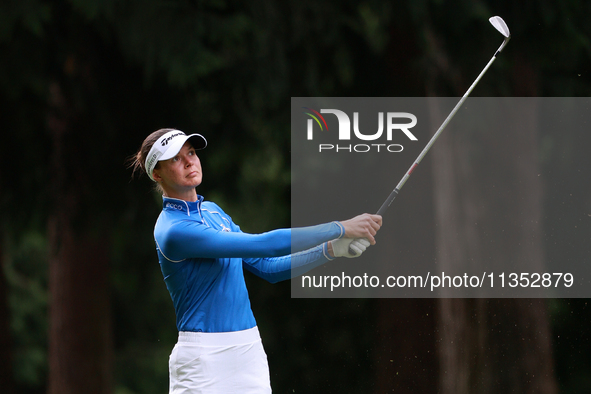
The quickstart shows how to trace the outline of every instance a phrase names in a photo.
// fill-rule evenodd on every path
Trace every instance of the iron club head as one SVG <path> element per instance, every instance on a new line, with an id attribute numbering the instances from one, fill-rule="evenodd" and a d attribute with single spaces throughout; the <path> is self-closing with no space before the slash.
<path id="1" fill-rule="evenodd" d="M 502 18 L 498 16 L 494 16 L 489 19 L 490 23 L 506 38 L 510 38 L 510 33 L 509 29 L 507 25 Z"/>

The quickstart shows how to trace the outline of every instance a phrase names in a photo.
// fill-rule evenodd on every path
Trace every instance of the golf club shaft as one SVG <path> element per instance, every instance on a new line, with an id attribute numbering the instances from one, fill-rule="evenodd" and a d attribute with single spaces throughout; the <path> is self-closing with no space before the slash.
<path id="1" fill-rule="evenodd" d="M 422 160 L 427 153 L 445 128 L 465 101 L 485 73 L 494 61 L 500 51 L 497 51 L 469 88 L 444 121 L 413 163 L 409 169 L 381 206 L 377 213 L 379 215 L 383 215 L 392 202 L 396 197 L 401 188 L 402 188 L 414 170 Z"/>
<path id="2" fill-rule="evenodd" d="M 430 149 L 447 125 L 475 87 L 508 42 L 511 37 L 506 37 L 504 41 L 484 68 L 477 77 L 469 88 L 462 97 L 424 148 L 395 188 L 392 191 L 376 213 L 379 215 L 383 215 L 396 197 L 412 173 Z M 350 247 L 349 249 L 350 254 L 355 254 Z"/>

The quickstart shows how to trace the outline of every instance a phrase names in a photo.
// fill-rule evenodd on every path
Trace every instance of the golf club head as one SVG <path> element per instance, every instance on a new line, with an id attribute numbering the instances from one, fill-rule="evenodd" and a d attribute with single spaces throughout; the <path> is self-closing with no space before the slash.
<path id="1" fill-rule="evenodd" d="M 489 19 L 490 23 L 506 38 L 510 38 L 510 33 L 509 29 L 507 25 L 502 18 L 498 16 L 494 16 Z"/>

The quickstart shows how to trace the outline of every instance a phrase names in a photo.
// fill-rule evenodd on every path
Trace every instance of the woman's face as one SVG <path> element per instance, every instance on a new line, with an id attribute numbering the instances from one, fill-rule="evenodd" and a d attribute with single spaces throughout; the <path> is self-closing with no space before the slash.
<path id="1" fill-rule="evenodd" d="M 169 197 L 191 200 L 196 196 L 195 187 L 199 185 L 202 181 L 202 172 L 200 160 L 191 144 L 187 141 L 176 156 L 167 160 L 160 161 L 157 169 L 154 170 L 154 178 L 161 186 L 165 192 L 165 195 Z"/>

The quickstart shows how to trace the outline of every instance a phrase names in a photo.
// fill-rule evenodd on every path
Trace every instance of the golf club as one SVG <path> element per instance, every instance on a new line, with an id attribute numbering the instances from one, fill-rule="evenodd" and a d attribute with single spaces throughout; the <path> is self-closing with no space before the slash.
<path id="1" fill-rule="evenodd" d="M 469 88 L 444 121 L 428 143 L 395 188 L 393 190 L 377 212 L 378 215 L 383 215 L 396 197 L 412 173 L 421 161 L 442 132 L 469 95 L 485 73 L 509 41 L 511 36 L 507 25 L 502 18 L 498 16 L 494 16 L 489 19 L 489 22 L 505 37 L 504 41 L 484 68 Z M 350 248 L 348 253 L 355 254 Z"/>

